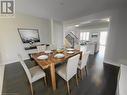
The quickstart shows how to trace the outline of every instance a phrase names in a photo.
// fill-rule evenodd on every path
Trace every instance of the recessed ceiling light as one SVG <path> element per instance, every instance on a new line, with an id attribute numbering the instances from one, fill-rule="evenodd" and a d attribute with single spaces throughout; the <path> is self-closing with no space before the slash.
<path id="1" fill-rule="evenodd" d="M 110 22 L 110 18 L 104 18 L 106 19 L 101 19 L 104 21 Z"/>
<path id="2" fill-rule="evenodd" d="M 110 18 L 107 18 L 107 22 L 110 22 Z"/>
<path id="3" fill-rule="evenodd" d="M 75 25 L 75 27 L 79 27 L 79 25 Z"/>

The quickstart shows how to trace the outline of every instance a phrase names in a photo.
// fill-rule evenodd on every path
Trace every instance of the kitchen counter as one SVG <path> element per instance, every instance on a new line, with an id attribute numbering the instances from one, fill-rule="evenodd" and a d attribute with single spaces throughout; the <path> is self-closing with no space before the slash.
<path id="1" fill-rule="evenodd" d="M 93 54 L 99 50 L 98 47 L 97 43 L 95 42 L 87 42 L 87 44 L 81 46 L 81 47 L 85 47 L 86 52 L 87 51 L 90 51 L 90 54 L 95 55 Z"/>

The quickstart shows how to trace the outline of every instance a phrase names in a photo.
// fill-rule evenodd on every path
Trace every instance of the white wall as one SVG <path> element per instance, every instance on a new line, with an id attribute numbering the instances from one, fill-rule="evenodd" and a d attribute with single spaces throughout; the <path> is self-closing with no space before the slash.
<path id="1" fill-rule="evenodd" d="M 104 60 L 108 62 L 116 65 L 125 64 L 127 65 L 127 9 L 120 9 L 114 14 L 112 14 L 111 19 L 110 26 L 110 30 L 108 31 L 110 31 L 108 35 L 107 44 L 105 56 Z"/>
<path id="2" fill-rule="evenodd" d="M 122 64 L 126 64 L 127 66 L 127 8 L 121 8 L 117 9 L 109 10 L 102 12 L 98 13 L 87 16 L 86 16 L 73 20 L 68 21 L 63 23 L 67 25 L 73 25 L 71 24 L 75 25 L 75 24 L 80 22 L 83 21 L 87 21 L 92 20 L 105 18 L 110 17 L 111 19 L 110 25 L 110 29 L 108 35 L 106 49 L 105 54 L 104 61 L 109 63 L 112 64 L 120 66 L 118 65 Z"/>
<path id="3" fill-rule="evenodd" d="M 6 64 L 14 62 L 18 60 L 17 55 L 17 53 L 21 53 L 22 54 L 24 58 L 28 58 L 28 56 L 25 51 L 23 45 L 23 44 L 18 33 L 17 28 L 26 28 L 39 29 L 40 36 L 41 42 L 42 43 L 51 43 L 51 34 L 50 21 L 45 19 L 38 18 L 27 15 L 20 14 L 16 14 L 16 17 L 14 18 L 0 18 L 0 65 L 1 63 Z"/>
<path id="4" fill-rule="evenodd" d="M 52 34 L 51 32 L 52 36 L 51 39 L 52 37 L 52 44 L 53 44 L 58 48 L 62 48 L 63 46 L 63 38 L 64 40 L 63 35 L 64 37 L 63 30 L 63 23 L 58 21 L 52 20 L 51 21 L 51 28 L 52 26 L 51 30 Z"/>

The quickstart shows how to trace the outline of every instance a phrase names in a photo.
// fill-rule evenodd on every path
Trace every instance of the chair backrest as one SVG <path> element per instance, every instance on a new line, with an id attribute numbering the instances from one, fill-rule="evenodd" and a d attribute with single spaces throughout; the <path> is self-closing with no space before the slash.
<path id="1" fill-rule="evenodd" d="M 31 74 L 27 66 L 22 58 L 23 57 L 19 54 L 18 53 L 18 57 L 21 64 L 27 76 L 30 83 L 32 83 Z"/>
<path id="2" fill-rule="evenodd" d="M 69 80 L 77 73 L 77 69 L 80 56 L 80 54 L 79 54 L 77 55 L 76 55 L 68 59 L 66 70 L 67 70 L 67 80 Z"/>
<path id="3" fill-rule="evenodd" d="M 82 47 L 81 45 L 80 50 L 82 53 L 83 54 L 87 51 L 87 47 L 83 46 Z"/>
<path id="4" fill-rule="evenodd" d="M 42 52 L 46 50 L 46 45 L 38 45 L 37 47 L 37 51 L 40 52 Z"/>
<path id="5" fill-rule="evenodd" d="M 50 44 L 49 49 L 52 50 L 57 49 L 57 48 L 54 44 Z"/>
<path id="6" fill-rule="evenodd" d="M 81 64 L 80 62 L 81 68 L 81 69 L 84 68 L 87 64 L 88 59 L 89 57 L 89 53 L 91 52 L 87 51 L 82 55 Z"/>

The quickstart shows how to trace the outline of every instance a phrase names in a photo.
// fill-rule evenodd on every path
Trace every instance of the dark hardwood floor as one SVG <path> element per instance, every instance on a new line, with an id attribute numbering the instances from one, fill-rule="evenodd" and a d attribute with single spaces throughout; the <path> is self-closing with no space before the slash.
<path id="1" fill-rule="evenodd" d="M 86 77 L 84 73 L 84 78 L 83 80 L 79 80 L 79 85 L 77 88 L 76 83 L 75 78 L 74 78 L 70 81 L 71 95 L 115 95 L 116 88 L 117 82 L 117 77 L 119 69 L 119 67 L 118 67 L 104 63 L 103 64 L 103 59 L 101 54 L 99 53 L 97 54 L 89 57 L 88 65 L 87 66 L 88 72 L 88 76 Z M 2 94 L 5 95 L 31 95 L 30 88 L 28 81 L 28 80 L 22 67 L 19 62 L 11 64 L 7 65 L 6 64 L 5 71 L 4 81 L 3 88 L 3 93 L 16 93 L 14 94 Z M 54 93 L 52 90 L 50 80 L 49 70 L 48 69 L 45 71 L 47 75 L 48 85 L 47 87 L 45 86 L 43 80 L 40 80 L 34 83 L 33 86 L 35 93 L 35 95 L 67 95 L 67 89 L 65 83 L 65 81 L 57 75 L 57 89 Z M 30 60 L 27 60 L 25 61 L 29 68 L 37 64 L 33 62 L 32 61 L 32 64 Z"/>

